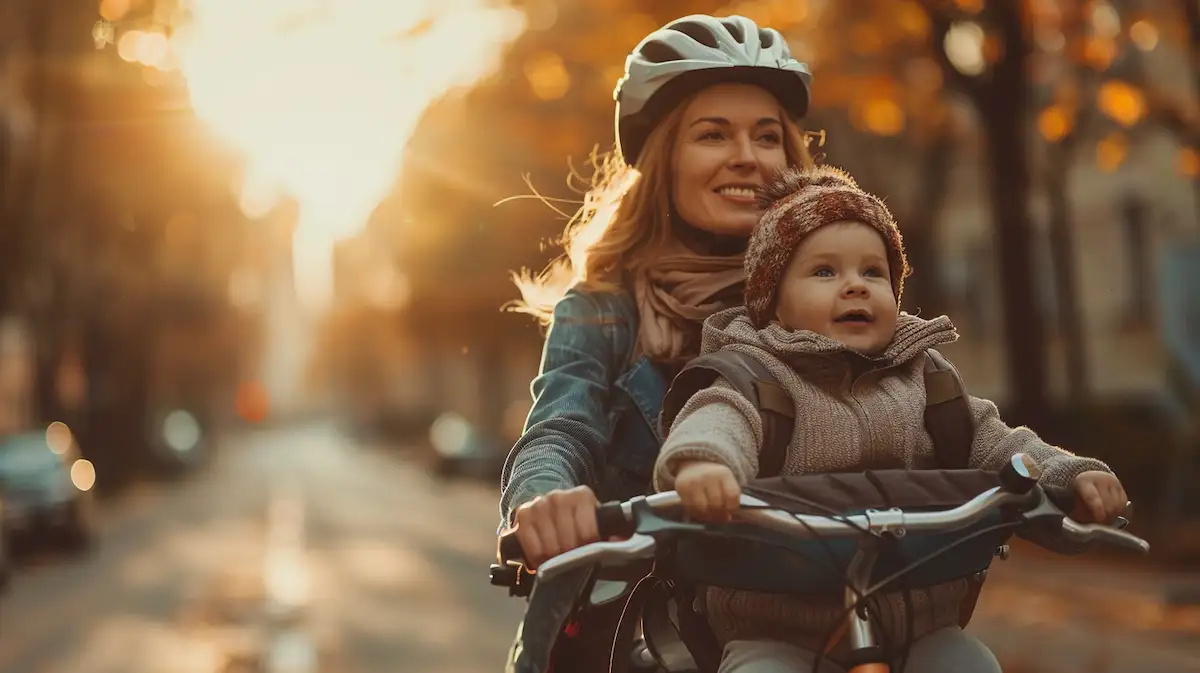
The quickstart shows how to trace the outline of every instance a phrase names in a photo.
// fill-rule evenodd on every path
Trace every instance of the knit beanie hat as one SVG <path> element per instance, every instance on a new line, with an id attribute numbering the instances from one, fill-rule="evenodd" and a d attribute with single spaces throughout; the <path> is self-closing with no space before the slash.
<path id="1" fill-rule="evenodd" d="M 777 290 L 785 270 L 804 237 L 825 225 L 844 220 L 858 221 L 876 229 L 883 238 L 887 252 L 892 287 L 898 305 L 902 294 L 903 282 L 909 271 L 900 232 L 889 210 L 879 198 L 862 190 L 848 173 L 829 165 L 803 169 L 791 168 L 784 171 L 760 192 L 760 203 L 766 211 L 752 233 L 745 259 L 746 280 L 745 300 L 750 318 L 757 328 L 765 327 L 771 320 L 776 302 Z"/>

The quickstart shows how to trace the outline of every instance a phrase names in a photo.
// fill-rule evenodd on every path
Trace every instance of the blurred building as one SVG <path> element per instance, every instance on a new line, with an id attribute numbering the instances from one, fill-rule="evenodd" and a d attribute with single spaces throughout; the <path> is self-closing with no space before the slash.
<path id="1" fill-rule="evenodd" d="M 233 271 L 243 264 L 247 241 L 244 221 L 229 186 L 230 159 L 188 112 L 185 90 L 110 47 L 116 35 L 113 25 L 100 21 L 94 4 L 42 1 L 5 3 L 7 39 L 0 99 L 3 199 L 3 314 L 23 320 L 31 333 L 38 367 L 33 416 L 41 421 L 64 420 L 81 436 L 81 446 L 110 481 L 119 481 L 119 474 L 161 462 L 162 420 L 174 410 L 186 409 L 205 424 L 231 405 L 233 385 L 239 373 L 239 342 L 248 332 L 229 295 Z M 135 24 L 153 22 L 153 6 L 141 6 L 127 18 Z"/>

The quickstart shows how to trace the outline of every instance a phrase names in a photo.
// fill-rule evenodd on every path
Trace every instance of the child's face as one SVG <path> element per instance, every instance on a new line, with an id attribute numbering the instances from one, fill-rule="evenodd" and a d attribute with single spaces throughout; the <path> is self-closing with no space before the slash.
<path id="1" fill-rule="evenodd" d="M 796 250 L 781 280 L 777 305 L 777 318 L 784 327 L 791 330 L 809 330 L 836 340 L 857 351 L 870 354 L 882 353 L 891 342 L 896 326 L 898 309 L 891 285 L 887 253 L 883 238 L 874 228 L 857 221 L 841 221 L 823 226 L 807 236 Z"/>

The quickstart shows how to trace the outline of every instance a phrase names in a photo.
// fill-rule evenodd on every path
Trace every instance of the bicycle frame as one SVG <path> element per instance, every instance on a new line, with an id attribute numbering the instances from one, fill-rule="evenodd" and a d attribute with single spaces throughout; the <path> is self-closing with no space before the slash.
<path id="1" fill-rule="evenodd" d="M 882 660 L 882 653 L 878 648 L 867 614 L 868 606 L 860 605 L 857 609 L 853 609 L 859 598 L 868 590 L 871 576 L 875 563 L 878 559 L 878 551 L 873 540 L 863 539 L 848 569 L 845 596 L 847 611 L 847 630 L 852 650 L 856 652 L 877 652 Z M 883 661 L 861 663 L 851 669 L 851 673 L 888 673 L 890 667 Z"/>

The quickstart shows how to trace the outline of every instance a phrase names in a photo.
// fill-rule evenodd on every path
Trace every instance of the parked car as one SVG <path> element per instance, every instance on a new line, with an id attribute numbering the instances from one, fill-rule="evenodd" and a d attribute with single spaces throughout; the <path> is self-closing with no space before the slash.
<path id="1" fill-rule="evenodd" d="M 429 442 L 433 450 L 433 470 L 435 475 L 441 478 L 473 477 L 493 482 L 499 479 L 503 468 L 505 453 L 500 443 L 480 430 L 477 426 L 460 414 L 453 412 L 445 412 L 430 425 Z"/>
<path id="2" fill-rule="evenodd" d="M 12 434 L 0 439 L 0 495 L 3 499 L 3 508 L 0 512 L 5 529 L 14 539 L 27 538 L 36 543 L 51 541 L 71 552 L 85 552 L 92 543 L 94 498 L 92 490 L 96 480 L 96 472 L 91 462 L 81 456 L 70 430 L 63 423 L 53 423 L 46 431 Z"/>

